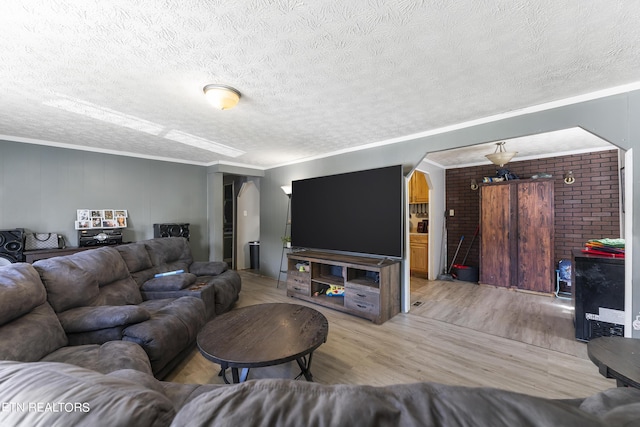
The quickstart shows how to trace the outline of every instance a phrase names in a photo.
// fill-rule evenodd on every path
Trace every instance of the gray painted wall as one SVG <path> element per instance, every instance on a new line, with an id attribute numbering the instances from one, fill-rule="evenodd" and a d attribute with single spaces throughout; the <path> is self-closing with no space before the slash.
<path id="1" fill-rule="evenodd" d="M 289 184 L 292 180 L 399 164 L 412 168 L 419 163 L 426 153 L 436 151 L 575 127 L 581 127 L 625 150 L 640 146 L 640 90 L 627 93 L 517 116 L 403 142 L 277 168 L 266 171 L 261 193 L 261 269 L 264 274 L 274 277 L 278 275 L 281 251 L 280 240 L 281 229 L 286 216 L 287 199 L 280 189 L 281 185 Z M 631 263 L 632 252 L 640 253 L 640 216 L 636 215 L 631 220 L 632 236 L 627 235 L 627 268 L 631 291 L 626 297 L 631 299 L 631 313 L 627 313 L 628 319 L 640 314 L 640 263 Z M 632 185 L 631 209 L 640 213 L 640 186 L 637 178 L 628 176 L 627 186 Z M 640 171 L 640 155 L 636 154 L 632 159 L 631 170 Z M 640 337 L 640 331 L 633 331 L 633 337 Z"/>
<path id="2" fill-rule="evenodd" d="M 128 226 L 123 233 L 123 239 L 130 242 L 154 237 L 152 224 L 168 222 L 186 222 L 191 224 L 191 246 L 194 257 L 198 260 L 208 260 L 207 209 L 207 172 L 205 167 L 165 162 L 12 142 L 0 141 L 0 229 L 23 228 L 38 232 L 56 232 L 64 235 L 69 246 L 77 246 L 77 233 L 74 227 L 77 209 L 98 209 L 111 208 L 129 210 Z"/>

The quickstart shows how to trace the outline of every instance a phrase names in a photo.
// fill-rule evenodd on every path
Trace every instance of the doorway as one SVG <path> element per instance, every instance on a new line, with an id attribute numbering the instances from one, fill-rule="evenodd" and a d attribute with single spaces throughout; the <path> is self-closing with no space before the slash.
<path id="1" fill-rule="evenodd" d="M 232 269 L 241 270 L 250 268 L 250 242 L 260 241 L 260 196 L 259 191 L 260 177 L 254 177 L 225 174 L 223 181 L 223 259 Z"/>
<path id="2" fill-rule="evenodd" d="M 506 167 L 510 170 L 527 178 L 535 173 L 549 171 L 556 179 L 556 196 L 576 201 L 576 194 L 582 192 L 580 186 L 587 185 L 592 175 L 603 163 L 603 153 L 610 160 L 607 167 L 610 178 L 605 181 L 616 181 L 602 198 L 606 210 L 612 212 L 613 221 L 606 223 L 607 234 L 613 237 L 624 236 L 624 214 L 620 200 L 622 190 L 619 185 L 619 168 L 624 166 L 624 155 L 618 152 L 615 146 L 579 128 L 505 141 L 507 149 L 519 153 Z M 423 171 L 430 168 L 430 178 L 437 177 L 441 172 L 444 192 L 439 202 L 430 197 L 430 209 L 441 214 L 430 214 L 430 234 L 437 232 L 432 223 L 439 217 L 447 219 L 447 230 L 442 251 L 447 262 L 440 264 L 439 270 L 450 263 L 461 235 L 465 235 L 467 243 L 477 227 L 479 216 L 479 200 L 473 184 L 482 183 L 484 176 L 492 176 L 496 169 L 483 157 L 493 152 L 494 141 L 469 147 L 428 154 L 417 167 Z M 571 301 L 560 301 L 550 296 L 530 296 L 504 289 L 494 289 L 503 292 L 504 297 L 497 297 L 496 303 L 487 302 L 485 307 L 480 307 L 484 312 L 484 319 L 480 322 L 461 299 L 458 304 L 449 306 L 450 311 L 461 315 L 457 321 L 462 326 L 478 328 L 477 324 L 486 325 L 493 321 L 490 328 L 496 334 L 501 334 L 499 317 L 505 314 L 498 303 L 508 296 L 531 300 L 532 308 L 536 308 L 540 314 L 547 308 L 570 317 L 554 327 L 563 335 L 570 334 L 568 339 L 552 338 L 557 341 L 547 344 L 559 348 L 574 347 L 572 330 L 561 332 L 568 327 L 572 329 L 573 307 Z M 571 249 L 581 248 L 587 238 L 594 238 L 593 234 L 575 235 L 574 226 L 587 230 L 585 225 L 577 225 L 574 216 L 575 206 L 564 208 L 565 216 L 556 227 L 556 231 L 560 236 L 555 246 L 555 259 L 571 258 Z M 439 283 L 443 292 L 432 290 L 426 294 L 419 289 L 418 295 L 412 295 L 411 300 L 430 298 L 438 302 L 440 298 L 449 298 L 453 301 L 463 296 L 447 293 L 457 286 L 461 286 L 465 290 L 474 292 L 483 287 L 473 286 L 462 282 L 448 283 Z M 472 249 L 466 263 L 479 265 L 479 244 L 476 240 L 476 247 Z M 532 153 L 531 148 L 541 151 L 543 147 L 570 149 L 562 152 Z M 509 338 L 530 342 L 546 339 L 533 333 L 529 339 L 515 335 Z M 597 223 L 602 231 L 602 222 L 610 220 L 595 212 L 590 223 Z M 570 169 L 577 182 L 565 185 L 563 178 Z M 590 162 L 582 170 L 570 160 L 575 156 L 580 157 L 580 161 Z M 525 320 L 514 320 L 522 323 L 524 330 L 531 330 Z M 421 307 L 430 307 L 428 301 L 422 301 Z M 580 212 L 580 218 L 591 213 Z M 427 310 L 411 306 L 411 310 Z M 455 321 L 444 317 L 440 321 Z M 463 246 L 463 254 L 469 248 Z M 435 278 L 429 275 L 430 283 Z M 433 315 L 437 315 L 437 310 L 432 310 Z M 441 222 L 440 231 L 444 228 Z"/>

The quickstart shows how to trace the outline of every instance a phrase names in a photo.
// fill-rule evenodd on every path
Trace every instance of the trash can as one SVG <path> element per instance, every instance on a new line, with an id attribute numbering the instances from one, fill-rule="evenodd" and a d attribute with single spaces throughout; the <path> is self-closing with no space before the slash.
<path id="1" fill-rule="evenodd" d="M 249 241 L 250 261 L 250 268 L 254 270 L 258 270 L 260 267 L 260 260 L 259 256 L 260 242 L 258 241 L 251 241 L 250 243 Z"/>
<path id="2" fill-rule="evenodd" d="M 452 276 L 458 280 L 476 283 L 479 281 L 479 270 L 477 267 L 461 265 L 459 264 L 454 264 L 452 270 Z"/>

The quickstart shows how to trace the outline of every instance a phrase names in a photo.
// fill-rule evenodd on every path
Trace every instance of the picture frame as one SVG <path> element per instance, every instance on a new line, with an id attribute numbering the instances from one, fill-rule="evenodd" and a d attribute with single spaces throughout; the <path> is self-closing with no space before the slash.
<path id="1" fill-rule="evenodd" d="M 87 229 L 92 228 L 91 221 L 89 220 L 79 220 L 75 221 L 75 228 L 78 229 Z"/>
<path id="2" fill-rule="evenodd" d="M 77 221 L 82 221 L 89 220 L 91 216 L 90 214 L 90 210 L 88 209 L 78 209 L 77 211 L 77 215 L 76 217 Z"/>
<path id="3" fill-rule="evenodd" d="M 112 229 L 117 228 L 126 228 L 127 226 L 128 211 L 125 209 L 77 209 L 76 212 L 75 229 L 79 230 L 86 229 L 97 228 L 101 229 L 106 228 Z"/>
<path id="4" fill-rule="evenodd" d="M 104 229 L 108 228 L 110 229 L 113 228 L 119 228 L 116 221 L 112 219 L 103 219 L 102 222 L 102 227 L 100 227 Z"/>

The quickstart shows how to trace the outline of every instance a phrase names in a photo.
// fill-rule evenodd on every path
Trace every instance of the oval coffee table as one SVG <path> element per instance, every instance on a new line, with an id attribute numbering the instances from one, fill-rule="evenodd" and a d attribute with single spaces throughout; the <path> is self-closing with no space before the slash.
<path id="1" fill-rule="evenodd" d="M 328 322 L 325 316 L 316 310 L 305 306 L 285 303 L 271 303 L 248 306 L 236 309 L 216 317 L 207 323 L 197 336 L 197 345 L 202 355 L 207 359 L 221 365 L 221 375 L 227 385 L 226 369 L 231 368 L 233 383 L 238 383 L 246 380 L 250 368 L 263 367 L 281 364 L 295 360 L 298 364 L 307 381 L 313 381 L 310 369 L 313 351 L 326 341 L 328 332 Z M 242 370 L 240 375 L 238 369 Z"/>
<path id="2" fill-rule="evenodd" d="M 640 340 L 636 339 L 616 336 L 609 336 L 607 337 L 598 337 L 588 342 L 587 347 L 588 356 L 593 363 L 598 367 L 600 374 L 607 378 L 615 378 L 618 387 L 627 386 L 640 388 Z"/>

